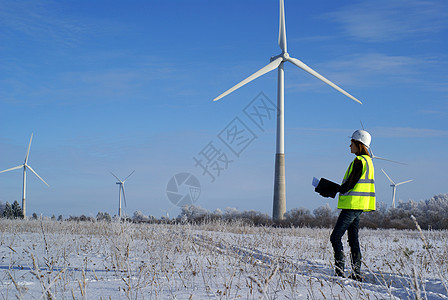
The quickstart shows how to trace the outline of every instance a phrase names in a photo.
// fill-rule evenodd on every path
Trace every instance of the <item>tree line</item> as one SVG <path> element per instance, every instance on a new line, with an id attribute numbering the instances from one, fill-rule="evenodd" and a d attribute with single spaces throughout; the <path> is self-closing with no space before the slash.
<path id="1" fill-rule="evenodd" d="M 24 217 L 22 209 L 20 205 L 17 200 L 15 201 L 14 201 L 12 205 L 8 202 L 4 204 L 0 202 L 0 214 L 3 218 L 14 219 L 23 219 Z"/>
<path id="2" fill-rule="evenodd" d="M 162 217 L 158 219 L 152 216 L 146 216 L 140 211 L 136 211 L 132 217 L 126 215 L 122 220 L 139 223 L 202 223 L 216 221 L 239 221 L 248 225 L 261 226 L 279 226 L 288 227 L 292 226 L 329 228 L 333 227 L 336 222 L 339 211 L 326 204 L 311 211 L 302 207 L 292 209 L 286 212 L 284 221 L 273 221 L 268 214 L 253 210 L 242 211 L 229 207 L 223 210 L 219 209 L 211 211 L 196 205 L 187 205 L 181 208 L 181 212 L 176 218 Z M 396 208 L 389 207 L 381 202 L 377 203 L 377 210 L 361 214 L 360 228 L 382 229 L 415 229 L 415 224 L 411 218 L 412 214 L 423 229 L 448 229 L 448 194 L 440 194 L 429 199 L 416 202 L 412 200 L 405 202 L 400 200 Z M 59 221 L 85 221 L 96 222 L 100 221 L 109 222 L 118 220 L 118 216 L 112 216 L 106 212 L 98 212 L 97 217 L 85 216 L 71 216 L 65 219 L 60 215 L 57 219 L 53 215 L 51 219 Z M 23 218 L 22 209 L 16 200 L 12 205 L 0 203 L 0 214 L 3 218 L 18 219 Z M 38 219 L 37 213 L 33 213 L 32 218 Z"/>
<path id="3" fill-rule="evenodd" d="M 360 228 L 383 229 L 415 229 L 415 224 L 411 218 L 412 215 L 416 218 L 421 228 L 426 229 L 448 229 L 448 194 L 441 194 L 428 199 L 417 202 L 412 200 L 405 202 L 400 200 L 396 208 L 389 207 L 385 204 L 381 202 L 377 203 L 377 210 L 363 213 L 361 217 L 360 224 Z M 292 209 L 286 212 L 284 221 L 274 222 L 270 216 L 264 213 L 252 210 L 241 212 L 233 208 L 226 208 L 223 212 L 219 209 L 212 212 L 198 206 L 184 206 L 177 220 L 183 222 L 194 222 L 198 223 L 213 220 L 240 220 L 249 224 L 266 226 L 290 226 L 332 228 L 336 222 L 339 212 L 338 208 L 333 210 L 328 204 L 315 208 L 312 212 L 308 209 L 301 207 Z"/>

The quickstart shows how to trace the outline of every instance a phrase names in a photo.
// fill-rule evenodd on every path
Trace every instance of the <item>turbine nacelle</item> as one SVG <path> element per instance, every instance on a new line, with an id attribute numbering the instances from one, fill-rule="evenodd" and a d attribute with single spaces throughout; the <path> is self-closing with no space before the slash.
<path id="1" fill-rule="evenodd" d="M 282 53 L 276 56 L 272 56 L 270 59 L 270 62 L 272 62 L 279 58 L 282 58 L 282 62 L 284 62 L 288 61 L 290 57 L 289 53 L 285 52 Z"/>

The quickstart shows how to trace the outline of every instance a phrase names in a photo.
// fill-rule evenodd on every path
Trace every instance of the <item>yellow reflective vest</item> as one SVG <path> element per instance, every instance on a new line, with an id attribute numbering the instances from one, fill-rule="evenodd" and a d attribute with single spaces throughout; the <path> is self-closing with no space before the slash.
<path id="1" fill-rule="evenodd" d="M 360 160 L 363 166 L 362 170 L 362 174 L 359 180 L 353 188 L 344 194 L 339 195 L 338 205 L 338 209 L 348 209 L 368 211 L 372 211 L 376 209 L 375 196 L 374 173 L 374 167 L 371 158 L 367 155 L 356 156 L 356 159 Z M 349 178 L 353 168 L 353 162 L 352 162 L 346 172 L 342 184 Z"/>

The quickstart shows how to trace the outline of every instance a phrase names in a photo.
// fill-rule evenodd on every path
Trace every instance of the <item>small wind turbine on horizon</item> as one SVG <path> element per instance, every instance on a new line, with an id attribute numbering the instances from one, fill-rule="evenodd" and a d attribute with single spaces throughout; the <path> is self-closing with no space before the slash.
<path id="1" fill-rule="evenodd" d="M 388 159 L 374 155 L 371 145 L 368 149 L 369 152 L 372 158 L 373 159 L 377 159 L 381 160 L 395 163 L 404 165 L 408 165 L 405 163 L 404 163 Z M 361 126 L 363 130 L 365 130 L 363 124 L 361 120 L 360 119 Z"/>
<path id="2" fill-rule="evenodd" d="M 23 215 L 26 219 L 26 170 L 28 169 L 38 177 L 43 183 L 49 187 L 49 186 L 33 169 L 29 164 L 28 166 L 28 161 L 33 134 L 32 132 L 31 136 L 25 159 L 23 164 L 18 166 L 1 171 L 0 172 L 1 173 L 2 173 L 18 169 L 23 168 L 23 179 L 22 200 L 22 209 Z"/>
<path id="3" fill-rule="evenodd" d="M 116 175 L 111 172 L 110 173 L 119 181 L 115 183 L 119 185 L 119 202 L 118 215 L 121 220 L 122 215 L 121 196 L 122 195 L 123 195 L 123 199 L 126 207 L 126 201 L 125 194 L 124 185 L 126 181 L 135 171 L 134 169 L 124 180 L 120 180 Z"/>
<path id="4" fill-rule="evenodd" d="M 377 159 L 390 162 L 396 163 L 397 164 L 406 165 L 408 164 L 404 163 L 388 159 L 374 155 L 372 150 L 370 146 L 368 150 L 370 152 L 372 159 Z"/>
<path id="5" fill-rule="evenodd" d="M 395 208 L 395 203 L 396 187 L 405 183 L 407 183 L 412 181 L 414 180 L 408 180 L 403 182 L 397 183 L 394 182 L 383 169 L 381 169 L 382 171 L 386 176 L 389 180 L 391 184 L 390 186 L 391 186 L 393 190 L 392 193 L 392 207 Z"/>
<path id="6" fill-rule="evenodd" d="M 165 216 L 168 221 L 169 219 L 169 214 L 167 210 L 161 209 L 161 211 L 165 212 Z"/>
<path id="7" fill-rule="evenodd" d="M 214 99 L 216 101 L 255 79 L 277 68 L 278 69 L 277 102 L 277 108 L 278 112 L 277 117 L 276 147 L 275 168 L 274 188 L 273 211 L 273 220 L 282 220 L 286 211 L 286 198 L 285 175 L 284 131 L 284 63 L 289 62 L 293 64 L 319 79 L 358 103 L 362 104 L 360 101 L 315 71 L 298 59 L 290 57 L 287 51 L 286 28 L 285 24 L 284 1 L 280 0 L 280 11 L 279 34 L 278 43 L 282 53 L 271 58 L 270 63 L 237 84 Z"/>

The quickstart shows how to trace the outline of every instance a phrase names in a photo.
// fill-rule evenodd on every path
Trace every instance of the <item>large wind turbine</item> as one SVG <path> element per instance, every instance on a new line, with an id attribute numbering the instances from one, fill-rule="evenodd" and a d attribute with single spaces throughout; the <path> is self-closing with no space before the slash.
<path id="1" fill-rule="evenodd" d="M 278 108 L 277 121 L 276 150 L 275 165 L 274 193 L 273 206 L 273 220 L 282 220 L 286 211 L 285 174 L 284 134 L 284 63 L 289 62 L 309 73 L 360 104 L 360 101 L 327 79 L 315 71 L 298 59 L 290 57 L 287 51 L 286 31 L 285 26 L 284 1 L 280 0 L 280 13 L 279 34 L 278 43 L 282 53 L 271 58 L 270 63 L 231 88 L 214 99 L 214 101 L 218 100 L 253 80 L 277 68 L 278 70 L 278 77 L 277 110 Z"/>
<path id="2" fill-rule="evenodd" d="M 126 203 L 125 194 L 124 185 L 126 181 L 135 171 L 134 169 L 124 180 L 120 180 L 116 175 L 111 172 L 111 174 L 119 181 L 115 183 L 119 185 L 119 202 L 118 215 L 121 220 L 122 215 L 121 202 L 121 195 L 123 195 L 123 197 L 126 207 Z"/>
<path id="3" fill-rule="evenodd" d="M 392 193 L 392 207 L 395 208 L 395 203 L 396 187 L 402 184 L 407 183 L 412 181 L 414 180 L 408 180 L 403 182 L 397 183 L 394 182 L 383 169 L 381 169 L 382 171 L 386 176 L 389 180 L 391 184 L 390 186 L 391 186 L 393 190 Z"/>
<path id="4" fill-rule="evenodd" d="M 23 168 L 23 179 L 22 200 L 22 209 L 24 217 L 26 217 L 26 170 L 28 169 L 34 173 L 40 180 L 48 186 L 49 186 L 32 168 L 32 167 L 28 165 L 28 160 L 30 151 L 31 141 L 32 143 L 33 134 L 32 134 L 30 139 L 29 144 L 24 163 L 21 165 L 8 169 L 1 171 L 0 172 L 1 173 L 2 173 L 18 169 Z"/>

